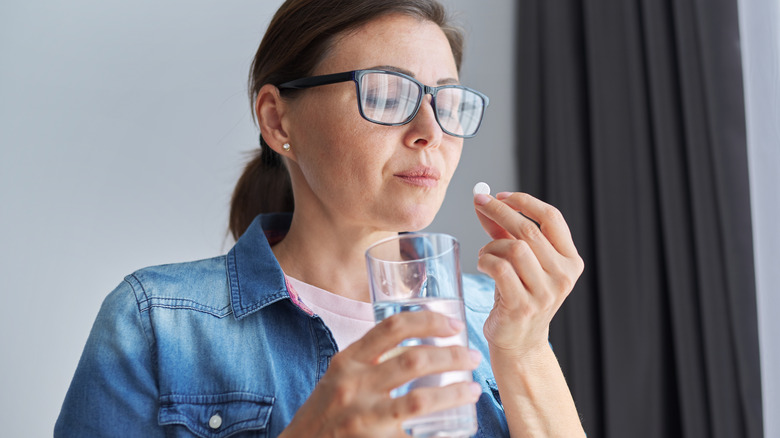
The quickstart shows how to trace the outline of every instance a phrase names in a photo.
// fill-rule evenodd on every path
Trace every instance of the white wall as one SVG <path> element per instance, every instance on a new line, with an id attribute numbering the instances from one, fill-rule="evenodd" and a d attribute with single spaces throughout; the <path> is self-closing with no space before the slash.
<path id="1" fill-rule="evenodd" d="M 255 148 L 257 132 L 251 121 L 245 85 L 249 64 L 271 15 L 281 1 L 171 1 L 39 0 L 35 2 L 12 0 L 0 3 L 0 245 L 0 295 L 6 307 L 0 320 L 0 436 L 49 436 L 79 356 L 102 299 L 127 273 L 146 265 L 195 259 L 223 253 L 231 245 L 226 233 L 229 196 L 243 164 L 245 151 Z M 481 136 L 467 142 L 460 168 L 441 214 L 431 229 L 449 232 L 463 239 L 465 267 L 472 272 L 477 248 L 487 241 L 471 211 L 471 185 L 482 179 L 498 190 L 514 190 L 511 109 L 512 40 L 512 0 L 472 2 L 465 0 L 448 0 L 459 10 L 470 36 L 462 80 L 492 97 Z"/>
<path id="2" fill-rule="evenodd" d="M 739 4 L 747 125 L 747 129 L 756 274 L 764 418 L 764 430 L 766 438 L 776 438 L 780 437 L 780 366 L 780 321 L 777 317 L 780 313 L 780 232 L 777 227 L 780 222 L 780 136 L 780 7 L 777 0 L 740 0 Z"/>

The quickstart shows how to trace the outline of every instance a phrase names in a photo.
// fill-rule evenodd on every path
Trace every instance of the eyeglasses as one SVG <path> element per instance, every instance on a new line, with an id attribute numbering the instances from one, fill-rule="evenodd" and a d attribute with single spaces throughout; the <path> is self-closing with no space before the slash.
<path id="1" fill-rule="evenodd" d="M 487 96 L 475 90 L 459 85 L 446 85 L 435 87 L 428 86 L 407 75 L 397 72 L 381 70 L 355 70 L 346 72 L 303 78 L 283 83 L 277 87 L 282 90 L 287 89 L 304 89 L 324 85 L 350 81 L 354 81 L 357 89 L 358 108 L 362 117 L 368 121 L 382 125 L 396 126 L 406 124 L 413 120 L 420 108 L 424 95 L 430 94 L 436 120 L 443 131 L 450 135 L 463 138 L 473 137 L 477 132 L 482 122 L 484 111 L 490 101 Z"/>

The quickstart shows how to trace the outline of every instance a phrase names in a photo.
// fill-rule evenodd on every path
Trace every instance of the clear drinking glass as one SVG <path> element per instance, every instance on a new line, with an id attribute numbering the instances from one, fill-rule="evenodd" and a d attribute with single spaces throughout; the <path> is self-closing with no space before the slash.
<path id="1" fill-rule="evenodd" d="M 414 233 L 401 235 L 380 241 L 369 248 L 366 253 L 372 302 L 377 323 L 394 314 L 404 312 L 426 310 L 438 312 L 465 322 L 465 317 L 459 256 L 459 242 L 453 237 L 445 234 L 425 233 Z M 477 432 L 476 405 L 466 405 L 412 419 L 403 424 L 406 431 L 416 437 L 448 437 L 453 438 L 470 437 Z M 426 376 L 413 380 L 392 391 L 392 397 L 398 397 L 417 387 L 443 386 L 458 382 L 473 380 L 471 371 L 456 371 Z M 460 334 L 442 339 L 437 337 L 408 339 L 386 355 L 390 357 L 406 349 L 419 345 L 447 346 L 454 345 L 468 346 L 468 338 L 465 328 Z"/>

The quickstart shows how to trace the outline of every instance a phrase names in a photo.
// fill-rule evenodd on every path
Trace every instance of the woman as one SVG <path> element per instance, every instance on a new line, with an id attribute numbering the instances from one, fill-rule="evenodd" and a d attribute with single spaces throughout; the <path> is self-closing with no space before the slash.
<path id="1" fill-rule="evenodd" d="M 364 254 L 369 245 L 387 236 L 427 227 L 437 213 L 460 156 L 463 139 L 476 133 L 486 102 L 481 94 L 457 85 L 463 38 L 448 22 L 436 0 L 354 0 L 332 3 L 313 0 L 288 0 L 277 12 L 257 52 L 249 84 L 261 137 L 261 152 L 248 166 L 234 193 L 230 228 L 239 240 L 226 256 L 197 262 L 148 268 L 130 275 L 105 301 L 86 346 L 55 429 L 57 436 L 240 436 L 325 437 L 338 436 L 403 437 L 403 420 L 452 407 L 476 402 L 481 436 L 583 436 L 569 390 L 547 341 L 549 322 L 583 269 L 564 220 L 555 209 L 525 194 L 476 195 L 475 208 L 481 223 L 494 240 L 481 250 L 478 269 L 488 275 L 464 278 L 468 327 L 430 311 L 398 314 L 373 327 Z M 388 391 L 418 376 L 454 370 L 474 370 L 475 382 L 414 391 L 393 400 Z M 414 348 L 381 363 L 379 357 L 408 337 L 451 336 L 467 329 L 474 352 L 461 347 Z M 271 214 L 292 209 L 291 214 Z"/>

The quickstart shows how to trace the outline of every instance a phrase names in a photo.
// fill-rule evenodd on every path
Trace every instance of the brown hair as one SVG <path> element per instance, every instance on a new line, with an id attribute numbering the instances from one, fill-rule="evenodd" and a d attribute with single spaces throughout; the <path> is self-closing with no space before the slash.
<path id="1" fill-rule="evenodd" d="M 259 90 L 266 84 L 278 85 L 287 81 L 309 76 L 322 59 L 326 56 L 334 38 L 382 16 L 395 13 L 407 15 L 438 24 L 449 41 L 458 71 L 461 65 L 463 46 L 463 36 L 461 31 L 451 24 L 443 6 L 436 0 L 287 0 L 275 14 L 256 53 L 249 76 L 249 94 L 253 116 L 255 103 Z M 234 238 L 238 239 L 258 214 L 272 212 L 292 212 L 294 203 L 289 175 L 280 156 L 267 145 L 260 135 L 260 147 L 246 166 L 234 190 L 231 205 L 229 228 Z"/>

